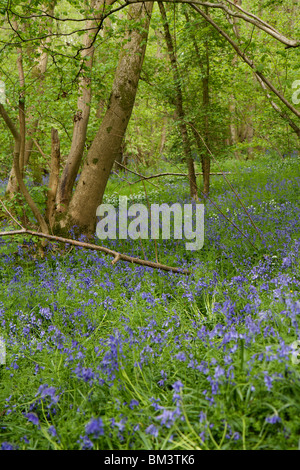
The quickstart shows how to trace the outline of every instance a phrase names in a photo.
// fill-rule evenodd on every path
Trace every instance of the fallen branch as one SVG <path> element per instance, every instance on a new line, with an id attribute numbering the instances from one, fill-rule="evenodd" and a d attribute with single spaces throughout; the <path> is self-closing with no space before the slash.
<path id="1" fill-rule="evenodd" d="M 66 238 L 61 237 L 40 232 L 37 232 L 23 228 L 22 229 L 13 231 L 8 231 L 0 232 L 0 237 L 8 236 L 21 235 L 29 235 L 67 244 L 78 246 L 83 248 L 102 252 L 106 254 L 110 255 L 114 257 L 112 264 L 116 263 L 120 260 L 140 265 L 171 272 L 188 275 L 191 274 L 189 270 L 169 266 L 161 264 L 162 263 L 153 262 L 132 257 L 107 248 L 102 246 L 97 245 Z"/>

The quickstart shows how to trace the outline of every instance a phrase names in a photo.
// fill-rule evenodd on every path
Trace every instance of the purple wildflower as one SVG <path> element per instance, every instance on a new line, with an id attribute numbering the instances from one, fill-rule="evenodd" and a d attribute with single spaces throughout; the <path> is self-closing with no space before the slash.
<path id="1" fill-rule="evenodd" d="M 265 421 L 268 423 L 273 424 L 278 423 L 276 422 L 281 422 L 281 418 L 277 415 L 274 415 L 266 417 Z"/>
<path id="2" fill-rule="evenodd" d="M 133 401 L 132 399 L 129 405 L 129 408 L 131 409 L 135 408 L 134 407 L 139 405 L 139 402 L 137 400 L 133 399 Z"/>
<path id="3" fill-rule="evenodd" d="M 86 436 L 80 436 L 81 440 L 82 440 L 82 444 L 81 449 L 84 450 L 89 450 L 93 448 L 93 444 L 91 440 Z"/>
<path id="4" fill-rule="evenodd" d="M 225 373 L 224 369 L 219 366 L 216 366 L 215 371 L 215 377 L 216 379 L 222 376 L 224 376 Z"/>
<path id="5" fill-rule="evenodd" d="M 30 413 L 23 413 L 23 414 L 28 420 L 34 424 L 34 425 L 39 426 L 39 420 L 38 416 L 34 413 L 32 412 L 28 412 Z"/>
<path id="6" fill-rule="evenodd" d="M 148 426 L 146 430 L 145 431 L 146 433 L 151 435 L 155 437 L 159 436 L 158 435 L 158 430 L 156 426 L 152 424 L 153 425 Z"/>
<path id="7" fill-rule="evenodd" d="M 175 391 L 175 392 L 179 393 L 184 386 L 180 380 L 179 380 L 175 382 L 172 386 Z"/>
<path id="8" fill-rule="evenodd" d="M 177 416 L 180 414 L 180 410 L 177 409 L 174 411 L 164 409 L 162 414 L 157 417 L 156 418 L 156 419 L 161 421 L 161 425 L 165 425 L 167 428 L 171 428 L 173 425 L 175 421 Z"/>
<path id="9" fill-rule="evenodd" d="M 14 446 L 8 442 L 2 442 L 1 446 L 1 450 L 14 450 Z"/>
<path id="10" fill-rule="evenodd" d="M 264 381 L 266 386 L 269 391 L 272 389 L 272 381 L 273 381 L 272 377 L 268 375 L 266 371 L 262 372 L 264 373 Z"/>
<path id="11" fill-rule="evenodd" d="M 186 356 L 184 352 L 180 352 L 175 355 L 175 359 L 182 362 L 186 361 Z"/>
<path id="12" fill-rule="evenodd" d="M 54 437 L 58 436 L 57 435 L 57 432 L 54 426 L 52 425 L 48 428 L 48 432 Z"/>
<path id="13" fill-rule="evenodd" d="M 104 435 L 104 428 L 102 418 L 92 418 L 86 426 L 85 430 L 88 435 L 92 434 L 94 436 L 93 437 L 97 438 L 101 435 Z"/>

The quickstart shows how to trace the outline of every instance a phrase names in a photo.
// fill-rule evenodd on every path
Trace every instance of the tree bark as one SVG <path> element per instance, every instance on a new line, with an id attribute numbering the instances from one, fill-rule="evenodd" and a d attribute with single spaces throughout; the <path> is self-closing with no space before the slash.
<path id="1" fill-rule="evenodd" d="M 163 123 L 161 132 L 161 136 L 159 146 L 159 154 L 162 155 L 164 151 L 166 141 L 167 127 L 167 121 L 168 121 L 166 116 L 164 116 L 163 121 Z"/>
<path id="2" fill-rule="evenodd" d="M 51 140 L 52 144 L 50 169 L 49 184 L 47 200 L 46 211 L 45 218 L 48 223 L 51 230 L 53 226 L 55 211 L 55 203 L 59 177 L 60 159 L 60 145 L 58 133 L 56 129 L 52 128 L 51 133 Z"/>
<path id="3" fill-rule="evenodd" d="M 69 206 L 68 213 L 60 219 L 58 215 L 59 226 L 57 230 L 67 229 L 71 226 L 76 225 L 82 233 L 91 233 L 95 231 L 96 215 L 96 209 L 101 202 L 112 167 L 121 147 L 134 104 L 141 70 L 147 43 L 148 32 L 153 5 L 152 1 L 147 3 L 130 6 L 128 11 L 131 19 L 135 22 L 141 19 L 141 26 L 128 31 L 127 40 L 121 52 L 114 80 L 108 108 L 98 131 L 89 150 L 77 185 Z"/>
<path id="4" fill-rule="evenodd" d="M 45 233 L 49 233 L 47 225 L 43 217 L 34 201 L 31 196 L 23 180 L 20 169 L 20 161 L 19 157 L 20 151 L 20 134 L 18 130 L 6 111 L 2 104 L 0 104 L 0 112 L 8 128 L 12 134 L 15 140 L 14 153 L 13 161 L 14 169 L 18 185 L 35 218 L 36 218 L 41 229 Z"/>
<path id="5" fill-rule="evenodd" d="M 18 135 L 19 133 L 18 141 L 15 140 L 14 149 L 14 156 L 16 153 L 16 148 L 19 155 L 20 160 L 19 165 L 21 175 L 23 175 L 25 159 L 26 128 L 25 115 L 25 79 L 23 65 L 23 52 L 21 48 L 18 48 L 17 64 L 19 79 L 20 90 L 18 108 L 19 128 Z M 18 191 L 18 185 L 13 163 L 6 189 L 6 193 L 11 196 Z M 14 28 L 19 29 L 15 23 Z"/>
<path id="6" fill-rule="evenodd" d="M 94 34 L 90 32 L 91 28 L 97 27 L 97 22 L 93 20 L 89 20 L 86 25 L 87 31 L 85 34 L 83 43 L 84 49 L 81 54 L 85 69 L 81 74 L 79 80 L 79 91 L 77 103 L 77 110 L 74 116 L 74 123 L 71 146 L 69 154 L 62 173 L 57 194 L 57 212 L 66 213 L 71 199 L 73 187 L 79 170 L 83 155 L 90 113 L 91 95 L 91 80 L 89 76 L 93 66 L 94 48 L 93 42 Z M 97 11 L 104 4 L 104 0 L 92 0 L 91 6 Z M 109 0 L 106 4 L 110 4 Z"/>
<path id="7" fill-rule="evenodd" d="M 200 51 L 195 36 L 192 31 L 192 39 L 195 51 L 202 74 L 202 102 L 203 112 L 204 146 L 201 140 L 193 125 L 192 130 L 199 149 L 204 149 L 201 153 L 201 161 L 203 177 L 203 194 L 208 197 L 210 186 L 210 168 L 211 160 L 207 148 L 209 148 L 210 138 L 209 111 L 210 103 L 209 80 L 210 73 L 209 52 L 209 47 L 207 37 L 205 40 L 205 55 L 201 57 Z M 187 22 L 190 22 L 190 18 L 186 10 L 185 15 Z"/>
<path id="8" fill-rule="evenodd" d="M 159 2 L 158 3 L 163 22 L 165 37 L 170 61 L 173 73 L 174 82 L 176 91 L 176 112 L 179 123 L 184 153 L 188 170 L 188 174 L 190 189 L 190 197 L 198 201 L 197 185 L 194 165 L 194 161 L 192 155 L 190 141 L 188 133 L 183 105 L 183 98 L 181 84 L 180 74 L 178 69 L 177 60 L 175 55 L 173 43 L 169 28 L 168 22 L 165 9 L 163 3 Z"/>
<path id="9" fill-rule="evenodd" d="M 19 80 L 22 91 L 22 96 L 19 101 L 19 120 L 21 140 L 20 157 L 20 169 L 22 174 L 29 161 L 33 146 L 33 138 L 39 124 L 39 119 L 32 118 L 32 116 L 27 119 L 29 122 L 27 133 L 29 138 L 26 142 L 26 125 L 25 102 L 25 94 L 24 92 L 25 80 L 22 59 L 23 50 L 19 47 L 18 54 L 18 63 Z M 48 53 L 44 49 L 44 44 L 41 44 L 38 48 L 39 58 L 37 64 L 32 69 L 31 76 L 34 81 L 38 78 L 37 91 L 42 98 L 44 92 L 43 82 L 44 80 L 48 62 Z M 14 170 L 14 166 L 12 166 L 8 183 L 6 189 L 6 193 L 9 195 L 13 195 L 18 189 L 16 177 Z M 53 15 L 55 6 L 57 0 L 52 0 L 49 5 L 47 5 L 46 10 L 50 15 Z M 47 20 L 47 28 L 49 33 L 51 33 L 53 20 L 52 20 L 51 16 Z M 51 40 L 50 36 L 45 39 L 46 46 Z M 15 24 L 16 31 L 19 25 Z"/>

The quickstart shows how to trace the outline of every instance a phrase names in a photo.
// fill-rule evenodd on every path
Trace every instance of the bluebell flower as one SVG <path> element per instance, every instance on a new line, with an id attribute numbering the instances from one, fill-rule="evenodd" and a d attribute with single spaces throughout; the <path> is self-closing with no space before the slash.
<path id="1" fill-rule="evenodd" d="M 175 359 L 180 361 L 182 362 L 186 361 L 186 356 L 184 352 L 180 352 L 175 355 Z"/>
<path id="2" fill-rule="evenodd" d="M 215 370 L 215 374 L 214 375 L 216 379 L 220 377 L 224 376 L 225 372 L 223 368 L 219 366 L 216 366 Z"/>
<path id="3" fill-rule="evenodd" d="M 81 449 L 84 450 L 88 450 L 93 449 L 93 442 L 86 436 L 80 436 L 81 441 Z"/>
<path id="4" fill-rule="evenodd" d="M 178 415 L 178 413 L 176 410 L 174 411 L 164 409 L 162 414 L 156 417 L 157 420 L 160 420 L 161 424 L 161 425 L 165 425 L 167 428 L 171 428 L 173 426 L 176 419 Z"/>
<path id="5" fill-rule="evenodd" d="M 281 422 L 281 418 L 277 415 L 276 414 L 271 416 L 266 417 L 265 421 L 268 423 L 273 424 L 280 422 Z"/>
<path id="6" fill-rule="evenodd" d="M 129 405 L 129 408 L 133 409 L 134 407 L 139 405 L 139 402 L 137 400 L 133 399 L 132 399 Z"/>
<path id="7" fill-rule="evenodd" d="M 163 407 L 159 405 L 158 404 L 159 400 L 160 401 L 159 397 L 158 399 L 156 399 L 153 397 L 150 398 L 151 404 L 153 406 L 154 410 L 162 409 Z"/>
<path id="8" fill-rule="evenodd" d="M 272 389 L 272 385 L 273 379 L 271 376 L 270 377 L 266 371 L 263 372 L 264 376 L 264 381 L 266 386 L 269 391 Z"/>
<path id="9" fill-rule="evenodd" d="M 158 435 L 158 430 L 156 426 L 152 424 L 153 425 L 148 426 L 145 431 L 146 433 L 151 435 L 155 437 L 159 436 Z"/>
<path id="10" fill-rule="evenodd" d="M 54 437 L 57 437 L 57 432 L 54 426 L 52 425 L 48 428 L 48 432 Z"/>
<path id="11" fill-rule="evenodd" d="M 101 435 L 104 435 L 104 427 L 103 423 L 102 418 L 92 418 L 86 426 L 85 429 L 87 434 L 90 435 L 91 435 L 92 433 L 93 437 L 97 438 Z"/>
<path id="12" fill-rule="evenodd" d="M 8 442 L 2 442 L 1 445 L 1 450 L 15 450 L 14 446 Z"/>
<path id="13" fill-rule="evenodd" d="M 180 380 L 179 380 L 175 382 L 172 386 L 175 391 L 179 393 L 184 386 Z"/>
<path id="14" fill-rule="evenodd" d="M 34 413 L 32 412 L 28 412 L 30 413 L 23 413 L 24 416 L 31 422 L 35 425 L 39 427 L 39 420 L 38 416 Z"/>

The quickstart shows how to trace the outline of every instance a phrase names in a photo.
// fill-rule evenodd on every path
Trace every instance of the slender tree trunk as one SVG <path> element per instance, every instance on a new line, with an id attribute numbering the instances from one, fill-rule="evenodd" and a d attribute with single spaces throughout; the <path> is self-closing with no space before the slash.
<path id="1" fill-rule="evenodd" d="M 229 115 L 230 123 L 229 121 L 230 139 L 230 143 L 233 147 L 234 146 L 239 142 L 238 135 L 236 119 L 236 103 L 235 96 L 231 93 L 229 97 L 229 103 L 228 107 L 229 111 Z M 235 148 L 234 153 L 235 157 L 237 160 L 241 160 L 241 156 L 239 151 Z"/>
<path id="2" fill-rule="evenodd" d="M 78 226 L 81 232 L 90 233 L 95 230 L 96 218 L 96 209 L 101 202 L 112 167 L 121 147 L 134 104 L 141 70 L 147 43 L 148 32 L 153 5 L 152 1 L 147 3 L 129 6 L 128 13 L 133 22 L 141 21 L 140 27 L 129 30 L 125 44 L 121 52 L 114 80 L 108 108 L 88 153 L 82 169 L 81 175 L 70 203 L 68 213 L 63 217 L 58 217 L 60 229 L 67 229 L 73 225 Z"/>
<path id="3" fill-rule="evenodd" d="M 89 20 L 86 25 L 87 31 L 84 36 L 82 58 L 84 65 L 84 70 L 79 79 L 79 91 L 77 105 L 77 110 L 74 116 L 74 123 L 71 147 L 69 154 L 62 173 L 57 194 L 57 199 L 56 203 L 58 212 L 66 213 L 71 199 L 73 187 L 79 170 L 83 155 L 90 113 L 91 95 L 91 82 L 90 75 L 93 65 L 94 49 L 93 40 L 95 32 L 91 29 L 97 27 L 97 22 L 93 20 Z M 96 10 L 104 4 L 104 0 L 92 0 L 92 7 Z M 107 4 L 112 3 L 110 0 Z"/>
<path id="4" fill-rule="evenodd" d="M 26 126 L 25 99 L 25 94 L 24 90 L 25 84 L 22 55 L 23 53 L 21 48 L 18 49 L 18 58 L 17 62 L 19 75 L 19 79 L 22 95 L 19 101 L 19 120 L 21 141 L 20 148 L 20 169 L 22 174 L 29 161 L 33 146 L 33 137 L 39 125 L 39 119 L 29 118 L 29 125 Z M 44 93 L 44 88 L 43 83 L 47 69 L 48 57 L 48 53 L 44 49 L 44 44 L 41 44 L 38 48 L 39 56 L 38 63 L 32 68 L 31 77 L 34 81 L 38 78 L 37 90 L 38 94 L 42 97 Z M 18 189 L 17 181 L 13 165 L 12 167 L 6 190 L 7 195 L 13 195 Z M 46 7 L 46 11 L 53 16 L 56 0 L 52 0 Z M 49 33 L 51 33 L 53 20 L 50 16 L 47 21 L 48 25 L 47 28 Z M 50 36 L 45 39 L 46 46 L 51 40 Z M 26 140 L 26 128 L 27 126 L 27 136 L 30 138 Z M 19 25 L 15 24 L 16 31 Z"/>
<path id="5" fill-rule="evenodd" d="M 203 177 L 203 193 L 206 197 L 209 193 L 210 185 L 210 166 L 211 162 L 210 155 L 208 151 L 210 140 L 209 110 L 210 104 L 209 81 L 210 70 L 209 55 L 209 47 L 207 38 L 205 41 L 205 55 L 201 56 L 199 48 L 194 34 L 192 32 L 192 39 L 195 51 L 202 74 L 202 101 L 203 113 L 204 145 L 195 128 L 192 126 L 192 130 L 199 149 L 204 149 L 201 153 L 201 161 Z M 185 15 L 187 22 L 190 22 L 190 18 L 186 10 Z"/>
<path id="6" fill-rule="evenodd" d="M 19 131 L 7 113 L 3 105 L 0 103 L 0 112 L 8 128 L 12 134 L 14 138 L 15 142 L 14 151 L 14 159 L 13 161 L 14 169 L 18 185 L 21 191 L 33 214 L 37 220 L 42 232 L 49 233 L 47 225 L 43 217 L 34 201 L 31 196 L 23 180 L 20 169 L 20 135 Z"/>
<path id="7" fill-rule="evenodd" d="M 124 168 L 119 165 L 118 164 L 118 163 L 122 164 L 123 163 L 124 155 L 126 147 L 126 142 L 124 138 L 121 146 L 120 149 L 120 150 L 115 159 L 114 171 L 118 173 L 120 172 L 124 172 Z"/>
<path id="8" fill-rule="evenodd" d="M 167 127 L 167 118 L 165 115 L 163 119 L 163 124 L 162 128 L 160 141 L 159 146 L 159 154 L 162 155 L 163 153 L 166 141 Z"/>
<path id="9" fill-rule="evenodd" d="M 236 98 L 232 92 L 229 97 L 229 107 L 230 125 L 229 123 L 231 145 L 234 146 L 239 143 L 239 128 L 237 120 L 236 105 Z M 232 18 L 227 15 L 227 19 L 232 26 L 235 34 L 238 39 L 240 38 L 239 27 L 236 18 Z M 232 64 L 233 70 L 237 66 L 238 58 L 237 54 L 235 54 L 232 60 Z M 241 155 L 239 150 L 235 149 L 234 154 L 237 160 L 241 160 Z M 235 0 L 237 5 L 241 5 L 241 0 Z M 233 87 L 234 89 L 234 82 Z"/>
<path id="10" fill-rule="evenodd" d="M 57 130 L 52 127 L 51 134 L 51 140 L 52 144 L 51 155 L 50 174 L 49 179 L 49 184 L 47 201 L 45 218 L 48 223 L 51 230 L 53 226 L 55 211 L 55 203 L 59 177 L 60 159 L 60 143 Z"/>
<path id="11" fill-rule="evenodd" d="M 204 141 L 208 148 L 209 144 L 209 137 L 210 133 L 209 118 L 210 94 L 209 96 L 209 77 L 210 73 L 209 62 L 209 49 L 208 42 L 206 39 L 205 44 L 205 74 L 202 81 L 203 87 L 203 97 L 204 119 Z M 207 148 L 205 148 L 205 152 L 202 156 L 202 161 L 203 181 L 204 185 L 203 192 L 206 197 L 209 193 L 210 185 L 210 155 Z"/>
<path id="12" fill-rule="evenodd" d="M 192 36 L 194 47 L 202 73 L 202 94 L 203 120 L 203 125 L 204 133 L 203 137 L 204 141 L 204 145 L 200 142 L 199 135 L 194 131 L 194 135 L 198 144 L 198 148 L 203 148 L 203 151 L 201 155 L 201 161 L 203 177 L 203 194 L 207 197 L 209 193 L 210 181 L 210 155 L 208 151 L 210 138 L 209 113 L 210 102 L 209 89 L 209 48 L 207 38 L 205 41 L 205 53 L 204 57 L 201 57 L 198 45 L 193 33 Z M 187 21 L 189 21 L 189 17 L 187 12 L 185 13 Z"/>
<path id="13" fill-rule="evenodd" d="M 179 123 L 185 157 L 187 165 L 190 188 L 190 195 L 193 199 L 198 200 L 196 176 L 195 174 L 194 161 L 192 157 L 191 146 L 186 123 L 185 122 L 185 115 L 183 107 L 183 99 L 181 85 L 180 74 L 179 72 L 172 39 L 170 32 L 165 9 L 163 3 L 158 3 L 163 22 L 165 37 L 168 50 L 169 58 L 173 72 L 174 82 L 176 90 L 176 112 Z"/>
<path id="14" fill-rule="evenodd" d="M 25 110 L 25 80 L 23 64 L 23 53 L 22 48 L 18 48 L 18 54 L 17 63 L 18 69 L 20 90 L 19 99 L 19 117 L 20 137 L 19 164 L 20 172 L 23 178 L 24 167 L 26 134 Z"/>
<path id="15" fill-rule="evenodd" d="M 23 66 L 23 52 L 21 48 L 18 48 L 17 64 L 19 79 L 20 90 L 18 107 L 19 127 L 19 139 L 17 143 L 15 139 L 14 150 L 14 156 L 16 153 L 16 148 L 20 159 L 19 166 L 21 174 L 23 176 L 24 166 L 25 147 L 26 137 L 25 107 L 25 80 Z M 11 196 L 18 191 L 18 185 L 13 163 L 6 189 L 6 193 Z M 14 27 L 17 29 L 17 25 L 15 23 Z"/>

